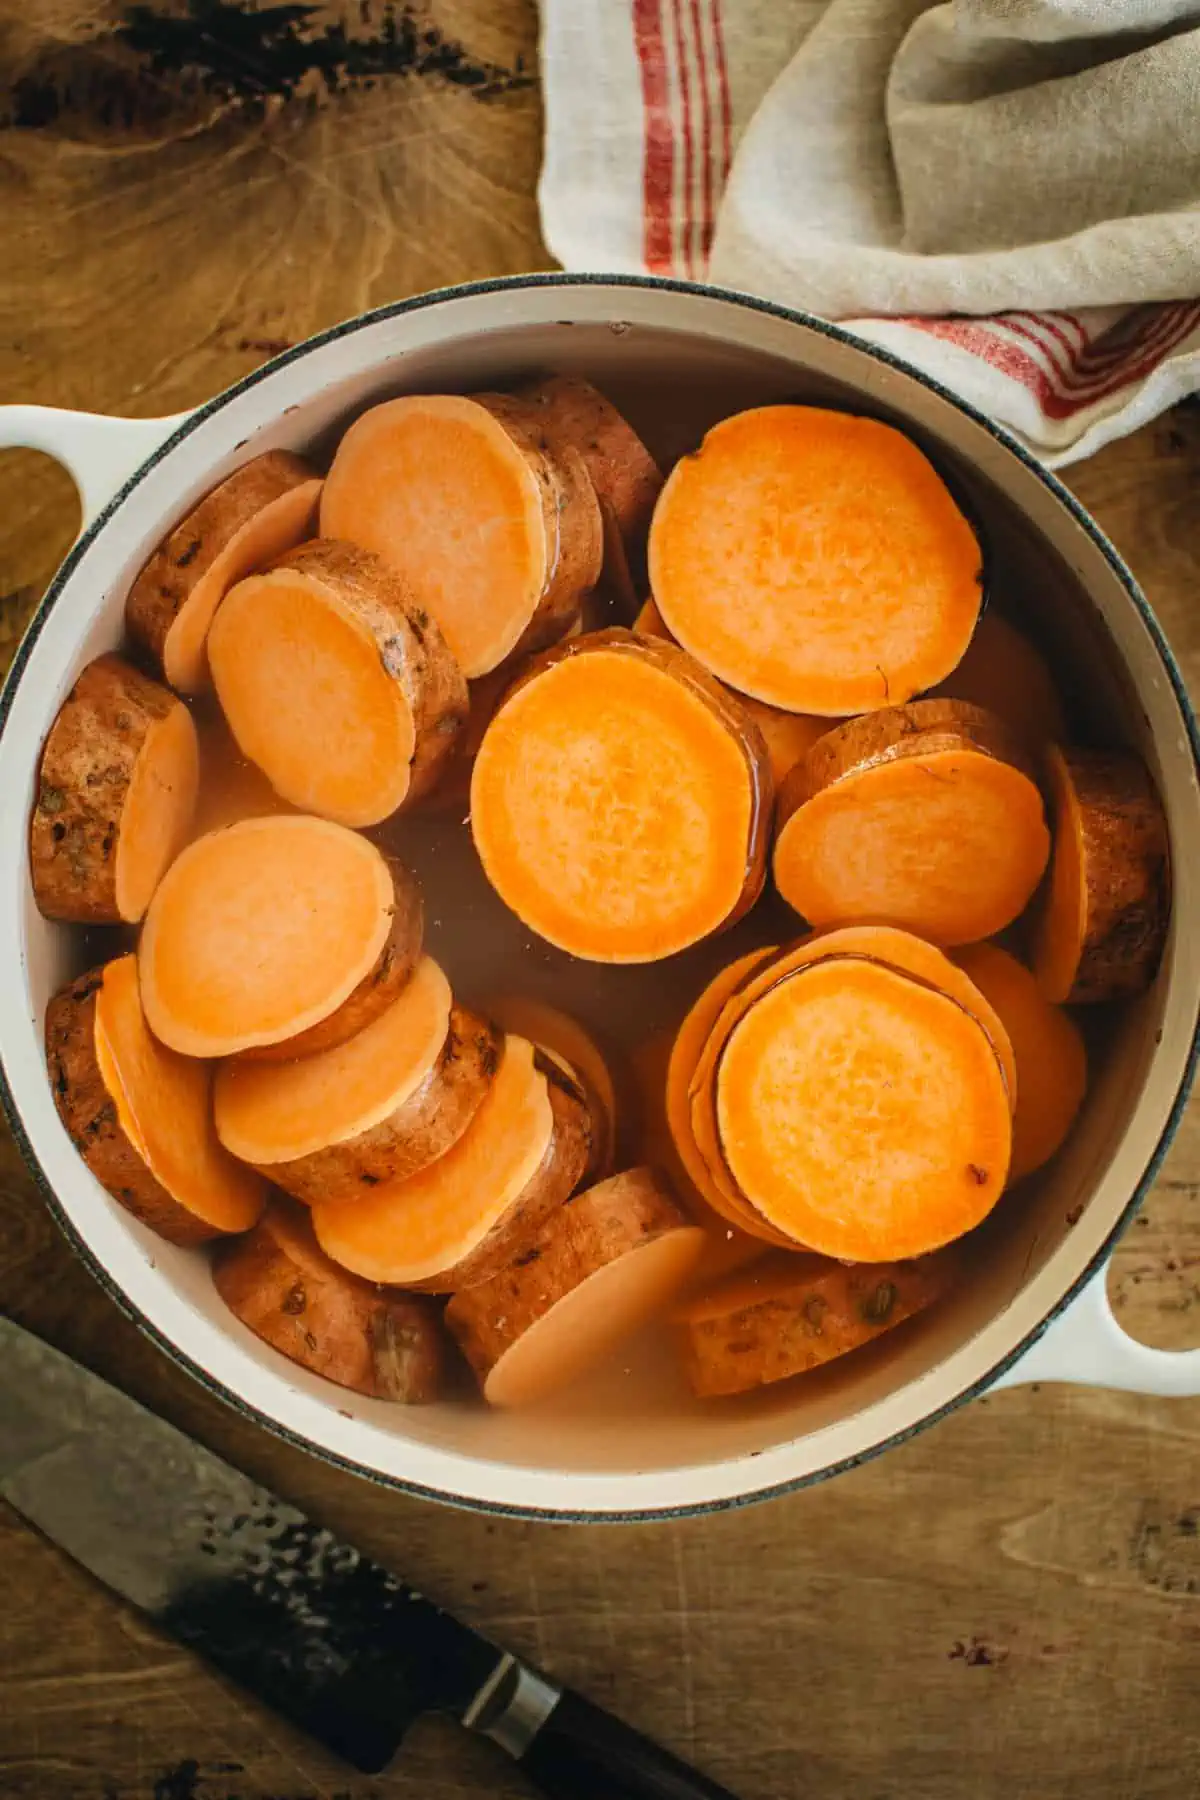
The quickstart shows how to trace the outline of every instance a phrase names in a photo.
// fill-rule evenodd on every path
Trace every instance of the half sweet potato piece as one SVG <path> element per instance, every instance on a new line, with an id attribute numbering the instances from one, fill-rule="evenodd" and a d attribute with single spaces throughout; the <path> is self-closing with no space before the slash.
<path id="1" fill-rule="evenodd" d="M 144 914 L 164 872 L 186 841 L 196 804 L 199 776 L 199 745 L 191 713 L 173 694 L 117 656 L 107 653 L 84 668 L 60 709 L 43 748 L 30 830 L 30 869 L 35 898 L 44 916 L 79 923 L 137 923 Z"/>
<path id="2" fill-rule="evenodd" d="M 616 407 L 594 385 L 576 376 L 553 375 L 520 389 L 518 396 L 532 408 L 537 437 L 559 455 L 572 449 L 581 456 L 598 499 L 604 530 L 604 575 L 627 620 L 631 619 L 646 588 L 646 541 L 652 515 L 664 481 L 660 469 L 639 437 Z"/>
<path id="3" fill-rule="evenodd" d="M 467 1129 L 443 1156 L 407 1178 L 377 1186 L 357 1198 L 313 1206 L 313 1224 L 322 1247 L 336 1262 L 371 1280 L 436 1293 L 451 1293 L 491 1278 L 523 1250 L 583 1177 L 591 1157 L 591 1123 L 582 1090 L 556 1066 L 547 1062 L 527 1039 L 507 1035 L 495 1080 Z"/>
<path id="4" fill-rule="evenodd" d="M 579 638 L 538 659 L 510 692 L 488 729 L 475 763 L 471 787 L 471 829 L 486 875 L 507 905 L 539 936 L 575 955 L 595 962 L 641 962 L 665 957 L 732 923 L 752 905 L 762 888 L 772 788 L 765 745 L 738 705 L 678 647 L 617 629 Z"/>
<path id="5" fill-rule="evenodd" d="M 379 555 L 403 579 L 415 602 L 434 618 L 467 678 L 481 677 L 514 655 L 558 641 L 576 620 L 583 597 L 599 578 L 604 547 L 598 502 L 582 460 L 573 449 L 557 454 L 538 446 L 536 410 L 510 395 L 406 396 L 368 409 L 343 436 L 327 479 L 321 502 L 321 536 L 346 540 Z"/>
<path id="6" fill-rule="evenodd" d="M 1152 982 L 1161 958 L 1170 911 L 1169 841 L 1162 805 L 1145 766 L 1129 753 L 1055 748 L 1047 761 L 1055 827 L 1053 863 L 1035 929 L 1033 968 L 1044 993 L 1052 1002 L 1099 1002 L 1139 993 Z"/>
<path id="7" fill-rule="evenodd" d="M 692 1391 L 701 1399 L 739 1394 L 816 1369 L 873 1341 L 941 1299 L 957 1282 L 960 1262 L 951 1250 L 912 1261 L 848 1266 L 822 1257 L 775 1254 L 687 1301 L 672 1315 L 685 1369 Z"/>
<path id="8" fill-rule="evenodd" d="M 306 1212 L 276 1196 L 252 1232 L 222 1248 L 214 1261 L 213 1282 L 224 1303 L 250 1331 L 290 1360 L 339 1385 L 367 1396 L 411 1404 L 434 1401 L 442 1385 L 447 1347 L 435 1305 L 414 1295 L 388 1293 L 334 1265 L 321 1250 Z"/>
<path id="9" fill-rule="evenodd" d="M 703 1253 L 705 1234 L 686 1220 L 663 1182 L 649 1169 L 636 1167 L 580 1193 L 554 1213 L 545 1227 L 503 1272 L 452 1297 L 445 1320 L 475 1372 L 489 1404 L 505 1407 L 529 1404 L 566 1385 L 595 1365 L 609 1350 L 641 1325 L 667 1308 Z"/>
<path id="10" fill-rule="evenodd" d="M 452 757 L 468 712 L 467 684 L 435 622 L 382 560 L 352 545 L 318 539 L 291 552 L 268 572 L 241 580 L 226 596 L 211 627 L 208 650 L 213 679 L 225 717 L 244 755 L 263 770 L 277 793 L 300 808 L 360 829 L 378 823 L 432 791 Z"/>
<path id="11" fill-rule="evenodd" d="M 179 524 L 138 575 L 126 602 L 126 620 L 132 637 L 152 656 L 172 687 L 189 694 L 202 690 L 208 682 L 207 639 L 212 620 L 225 592 L 241 578 L 271 563 L 311 534 L 322 485 L 315 471 L 299 457 L 276 449 L 250 460 L 201 500 Z"/>
<path id="12" fill-rule="evenodd" d="M 957 952 L 956 961 L 1001 1019 L 1013 1052 L 1017 1075 L 1010 1181 L 1015 1181 L 1046 1164 L 1065 1141 L 1086 1093 L 1088 1075 L 1086 1050 L 1082 1034 L 1069 1014 L 1046 999 L 1033 974 L 1001 946 L 984 943 Z"/>
<path id="13" fill-rule="evenodd" d="M 648 547 L 652 594 L 673 637 L 731 687 L 784 710 L 836 717 L 901 704 L 944 679 L 963 657 L 978 620 L 983 594 L 983 558 L 975 530 L 928 459 L 906 435 L 879 420 L 801 405 L 775 405 L 743 412 L 713 426 L 696 452 L 676 464 L 655 511 Z"/>
<path id="14" fill-rule="evenodd" d="M 942 946 L 969 943 L 997 934 L 1023 910 L 1040 881 L 1049 856 L 1050 839 L 1035 773 L 1024 748 L 994 716 L 964 701 L 925 700 L 852 719 L 821 737 L 787 779 L 779 797 L 773 867 L 779 893 L 815 927 L 884 919 Z"/>
<path id="15" fill-rule="evenodd" d="M 212 1123 L 212 1066 L 176 1054 L 151 1035 L 142 1009 L 135 958 L 128 954 L 79 978 L 50 1000 L 44 1025 L 51 1087 L 60 1117 L 82 1158 L 104 1188 L 137 1218 L 170 1242 L 190 1246 L 225 1234 L 243 1232 L 255 1224 L 266 1198 L 266 1183 L 222 1149 Z"/>

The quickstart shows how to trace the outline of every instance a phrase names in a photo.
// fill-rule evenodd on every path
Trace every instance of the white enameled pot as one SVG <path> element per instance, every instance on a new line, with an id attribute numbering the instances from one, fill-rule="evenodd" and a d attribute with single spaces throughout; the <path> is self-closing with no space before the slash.
<path id="1" fill-rule="evenodd" d="M 10 1120 L 64 1231 L 121 1305 L 192 1374 L 269 1427 L 330 1459 L 394 1485 L 478 1507 L 558 1518 L 643 1517 L 731 1505 L 807 1483 L 871 1456 L 985 1387 L 1032 1379 L 1085 1381 L 1158 1393 L 1200 1394 L 1200 1351 L 1170 1354 L 1136 1346 L 1118 1328 L 1103 1292 L 1105 1258 L 1151 1180 L 1183 1107 L 1195 1054 L 1200 986 L 1200 793 L 1195 722 L 1159 627 L 1125 567 L 1066 491 L 1002 432 L 917 375 L 823 323 L 721 291 L 651 280 L 534 276 L 430 294 L 356 319 L 288 352 L 193 414 L 136 423 L 16 405 L 0 411 L 0 443 L 45 449 L 69 467 L 82 493 L 86 526 L 33 621 L 0 702 L 0 941 L 9 960 L 0 1019 L 0 1063 Z M 548 368 L 586 373 L 607 389 L 666 458 L 689 446 L 709 421 L 741 406 L 782 398 L 820 401 L 886 417 L 912 432 L 963 490 L 981 523 L 998 586 L 1024 610 L 1104 733 L 1123 737 L 1149 761 L 1166 802 L 1174 868 L 1174 924 L 1155 988 L 1124 1012 L 1099 1067 L 1076 1133 L 1042 1182 L 1008 1200 L 960 1296 L 889 1346 L 738 1408 L 704 1408 L 683 1402 L 664 1368 L 622 1388 L 618 1377 L 578 1406 L 534 1415 L 491 1415 L 464 1400 L 408 1411 L 348 1395 L 282 1360 L 229 1318 L 213 1293 L 204 1256 L 162 1244 L 105 1195 L 77 1156 L 57 1118 L 47 1081 L 40 1033 L 47 996 L 79 965 L 76 935 L 42 920 L 32 904 L 25 841 L 38 751 L 57 707 L 83 662 L 121 640 L 123 601 L 132 576 L 183 511 L 244 459 L 274 446 L 322 454 L 365 403 L 404 391 L 495 387 Z"/>

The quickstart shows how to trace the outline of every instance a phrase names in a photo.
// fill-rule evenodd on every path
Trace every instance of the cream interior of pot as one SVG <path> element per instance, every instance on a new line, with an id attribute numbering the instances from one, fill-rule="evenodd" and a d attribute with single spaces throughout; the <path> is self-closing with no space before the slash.
<path id="1" fill-rule="evenodd" d="M 1041 1320 L 1111 1233 L 1156 1147 L 1185 1066 L 1199 983 L 1177 923 L 1195 915 L 1196 783 L 1184 720 L 1153 639 L 1103 555 L 1047 488 L 973 423 L 914 382 L 796 325 L 712 307 L 695 328 L 597 317 L 571 319 L 572 296 L 562 292 L 543 325 L 508 322 L 458 338 L 451 305 L 445 340 L 412 349 L 413 315 L 371 323 L 275 372 L 205 420 L 147 476 L 86 552 L 37 644 L 21 685 L 21 718 L 48 722 L 57 698 L 86 657 L 120 641 L 123 594 L 144 557 L 192 499 L 252 453 L 279 445 L 325 458 L 340 431 L 369 401 L 405 391 L 495 387 L 547 369 L 583 372 L 611 394 L 665 465 L 695 444 L 707 425 L 734 410 L 770 401 L 801 400 L 871 412 L 911 430 L 969 498 L 988 547 L 991 597 L 1038 639 L 1067 695 L 1078 739 L 1130 743 L 1148 760 L 1166 795 L 1175 847 L 1177 921 L 1156 987 L 1135 1004 L 1087 1018 L 1093 1078 L 1083 1115 L 1066 1149 L 1042 1177 L 1006 1197 L 972 1246 L 971 1275 L 954 1301 L 827 1371 L 770 1389 L 748 1402 L 701 1405 L 688 1401 L 661 1333 L 650 1332 L 585 1387 L 525 1415 L 490 1415 L 468 1391 L 432 1408 L 403 1410 L 357 1398 L 287 1365 L 229 1317 L 214 1296 L 205 1255 L 174 1249 L 142 1232 L 78 1166 L 69 1176 L 53 1118 L 25 1099 L 32 1079 L 9 1043 L 5 1058 L 29 1136 L 72 1224 L 117 1285 L 133 1292 L 129 1268 L 153 1265 L 159 1285 L 153 1325 L 170 1339 L 199 1318 L 232 1341 L 236 1365 L 211 1371 L 261 1410 L 303 1431 L 315 1408 L 336 1416 L 345 1453 L 401 1476 L 418 1444 L 544 1471 L 652 1472 L 757 1455 L 798 1437 L 814 1444 L 796 1468 L 820 1465 L 827 1428 L 861 1414 L 870 1427 L 837 1447 L 866 1448 L 906 1421 L 891 1401 L 918 1377 L 952 1371 L 926 1385 L 926 1412 L 983 1376 Z M 395 822 L 384 834 L 424 883 L 429 942 L 464 999 L 507 990 L 539 995 L 572 1012 L 623 1053 L 678 1018 L 686 1002 L 717 968 L 749 947 L 795 935 L 796 919 L 771 897 L 733 932 L 659 966 L 612 968 L 576 962 L 532 937 L 487 888 L 460 817 Z M 28 1012 L 36 1032 L 50 991 L 81 963 L 80 936 L 37 917 L 22 869 Z M 37 746 L 21 725 L 22 792 L 5 817 L 4 866 L 24 861 L 15 823 L 27 804 Z M 749 319 L 740 347 L 709 334 L 730 324 Z M 4 769 L 13 769 L 15 713 L 6 736 Z M 628 309 L 648 312 L 644 293 Z"/>

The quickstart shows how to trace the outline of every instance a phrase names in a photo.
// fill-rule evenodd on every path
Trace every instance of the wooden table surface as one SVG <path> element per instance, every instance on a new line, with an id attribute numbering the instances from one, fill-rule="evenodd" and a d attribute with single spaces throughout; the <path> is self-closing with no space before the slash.
<path id="1" fill-rule="evenodd" d="M 483 1519 L 388 1494 L 281 1445 L 208 1398 L 117 1314 L 52 1229 L 11 1144 L 0 1141 L 0 1308 L 60 1344 L 497 1635 L 700 1763 L 750 1800 L 1188 1800 L 1200 1787 L 1200 1404 L 1069 1388 L 1010 1391 L 971 1405 L 881 1460 L 816 1490 L 736 1514 L 639 1528 L 555 1527 Z M 0 0 L 1 397 L 144 415 L 171 413 L 206 398 L 283 346 L 360 309 L 441 283 L 546 265 L 534 200 L 540 129 L 533 0 L 447 1 L 419 13 L 420 31 L 390 30 L 379 0 L 313 9 L 307 26 L 215 0 L 123 10 L 116 0 Z M 421 1725 L 388 1778 L 357 1779 L 160 1637 L 0 1507 L 0 1793 L 8 1800 L 247 1800 L 509 1797 L 526 1791 L 490 1751 L 437 1721 Z M 1199 411 L 1183 409 L 1068 475 L 1149 589 L 1192 681 L 1200 688 Z M 1122 1320 L 1146 1341 L 1180 1347 L 1200 1342 L 1200 1111 L 1195 1104 L 1153 1194 L 1115 1259 L 1112 1281 Z M 65 473 L 42 457 L 0 452 L 0 656 L 7 662 L 25 618 L 75 530 L 75 494 Z M 355 51 L 332 29 L 345 12 Z"/>

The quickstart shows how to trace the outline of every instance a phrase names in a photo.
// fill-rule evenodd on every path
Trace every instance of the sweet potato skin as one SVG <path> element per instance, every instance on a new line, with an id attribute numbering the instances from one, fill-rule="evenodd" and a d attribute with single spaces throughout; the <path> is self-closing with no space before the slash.
<path id="1" fill-rule="evenodd" d="M 447 1038 L 437 1062 L 421 1086 L 385 1120 L 348 1140 L 332 1144 L 291 1161 L 259 1166 L 262 1174 L 295 1198 L 310 1204 L 325 1200 L 349 1200 L 386 1180 L 398 1180 L 417 1172 L 446 1152 L 465 1131 L 485 1097 L 499 1067 L 503 1037 L 494 1026 L 457 1005 L 452 1008 Z"/>
<path id="2" fill-rule="evenodd" d="M 554 1131 L 541 1166 L 483 1240 L 456 1264 L 435 1276 L 405 1284 L 414 1292 L 451 1294 L 476 1286 L 500 1274 L 536 1236 L 559 1207 L 564 1204 L 587 1171 L 592 1154 L 593 1124 L 583 1089 L 552 1060 L 535 1051 L 535 1064 L 547 1081 Z"/>
<path id="3" fill-rule="evenodd" d="M 578 620 L 583 602 L 599 580 L 603 561 L 603 529 L 598 501 L 582 457 L 571 445 L 552 445 L 539 437 L 539 416 L 527 400 L 510 394 L 482 393 L 471 397 L 495 418 L 525 458 L 539 486 L 548 554 L 546 585 L 525 630 L 499 666 L 505 666 L 560 641 Z"/>
<path id="4" fill-rule="evenodd" d="M 103 966 L 90 970 L 53 996 L 46 1010 L 45 1037 L 49 1078 L 58 1114 L 82 1160 L 107 1192 L 144 1224 L 172 1243 L 190 1247 L 224 1235 L 181 1205 L 151 1171 L 121 1126 L 116 1103 L 103 1080 L 95 1049 L 96 997 L 103 983 Z"/>
<path id="5" fill-rule="evenodd" d="M 663 475 L 648 450 L 617 408 L 597 388 L 577 377 L 554 375 L 517 390 L 520 398 L 536 410 L 539 439 L 554 450 L 574 449 L 581 456 L 598 500 L 604 527 L 604 573 L 607 582 L 630 619 L 646 586 L 646 539 L 654 506 L 663 485 Z"/>
<path id="6" fill-rule="evenodd" d="M 1144 990 L 1154 978 L 1161 957 L 1170 911 L 1169 843 L 1165 819 L 1151 778 L 1139 760 L 1125 752 L 1059 750 L 1054 753 L 1059 760 L 1059 779 L 1071 783 L 1079 804 L 1083 831 L 1084 931 L 1075 975 L 1068 992 L 1047 991 L 1047 998 L 1060 1003 L 1095 1003 L 1134 995 Z M 1043 977 L 1035 960 L 1035 973 Z"/>
<path id="7" fill-rule="evenodd" d="M 319 1248 L 306 1214 L 286 1201 L 276 1198 L 251 1232 L 222 1246 L 214 1261 L 213 1281 L 223 1301 L 248 1329 L 290 1360 L 343 1387 L 369 1396 L 413 1405 L 434 1400 L 442 1388 L 446 1345 L 437 1311 L 427 1300 L 375 1286 L 336 1267 Z"/>
<path id="8" fill-rule="evenodd" d="M 355 544 L 319 538 L 299 547 L 275 566 L 327 583 L 344 597 L 375 638 L 383 667 L 401 688 L 411 709 L 415 731 L 409 786 L 402 809 L 421 800 L 437 785 L 466 727 L 470 704 L 466 680 L 436 621 L 411 596 L 404 581 L 382 559 Z"/>
<path id="9" fill-rule="evenodd" d="M 374 968 L 335 1011 L 294 1037 L 238 1052 L 238 1060 L 277 1062 L 313 1055 L 346 1043 L 391 1006 L 409 980 L 422 954 L 424 931 L 423 902 L 419 886 L 410 872 L 395 857 L 386 857 L 395 884 L 391 930 Z"/>
<path id="10" fill-rule="evenodd" d="M 815 1256 L 774 1254 L 677 1312 L 674 1326 L 691 1391 L 702 1398 L 734 1395 L 814 1369 L 870 1342 L 940 1299 L 957 1279 L 958 1260 L 950 1251 L 902 1263 L 846 1265 Z M 722 1294 L 730 1295 L 729 1307 L 722 1306 Z"/>
<path id="11" fill-rule="evenodd" d="M 255 514 L 295 486 L 319 480 L 314 469 L 301 458 L 280 449 L 265 453 L 239 469 L 203 498 L 167 538 L 137 576 L 126 602 L 126 622 L 131 635 L 161 668 L 168 632 L 197 585 L 232 538 Z M 313 512 L 319 494 L 314 491 Z"/>
<path id="12" fill-rule="evenodd" d="M 95 658 L 81 673 L 61 707 L 43 747 L 30 830 L 30 866 L 35 898 L 44 916 L 78 924 L 119 923 L 116 882 L 118 839 L 135 765 L 150 728 L 182 704 L 172 692 L 112 653 Z"/>
<path id="13" fill-rule="evenodd" d="M 690 1224 L 661 1176 L 647 1167 L 625 1171 L 573 1197 L 553 1215 L 549 1223 L 508 1266 L 490 1278 L 455 1295 L 446 1309 L 446 1324 L 482 1383 L 503 1354 L 561 1299 L 595 1271 L 644 1242 Z M 703 1235 L 693 1226 L 699 1244 Z"/>

